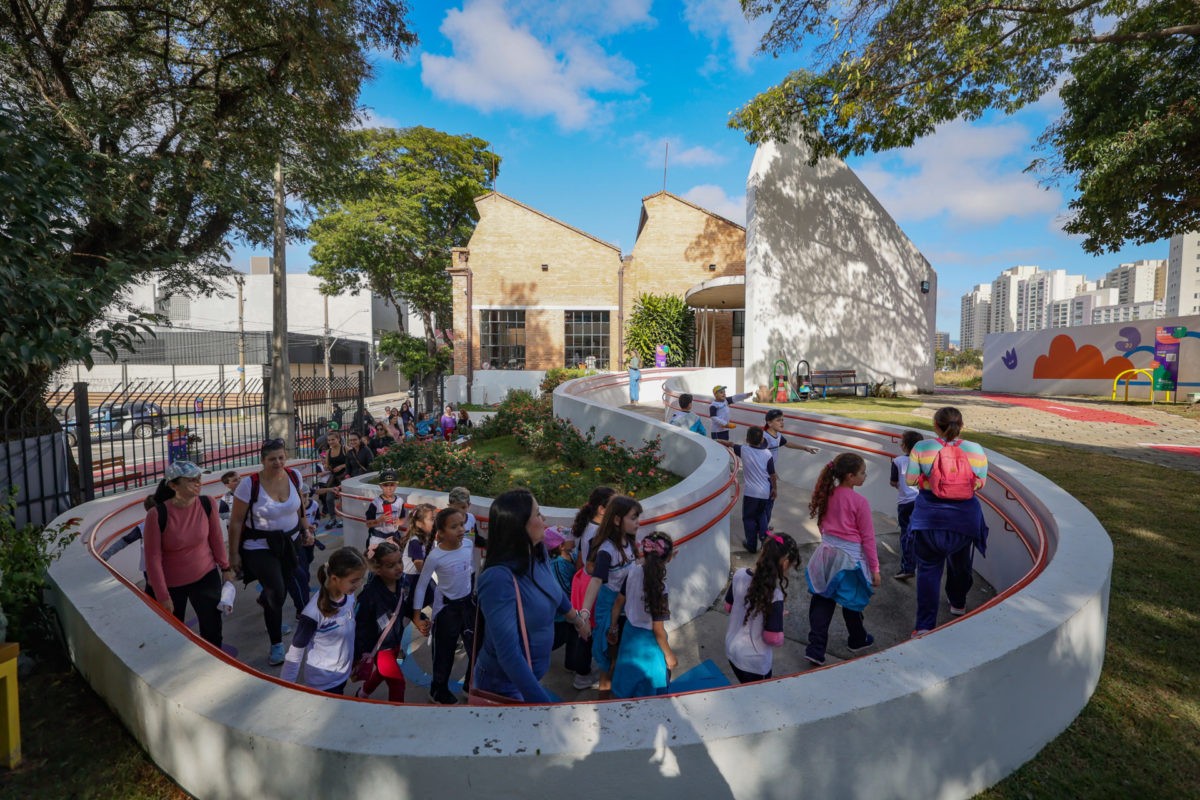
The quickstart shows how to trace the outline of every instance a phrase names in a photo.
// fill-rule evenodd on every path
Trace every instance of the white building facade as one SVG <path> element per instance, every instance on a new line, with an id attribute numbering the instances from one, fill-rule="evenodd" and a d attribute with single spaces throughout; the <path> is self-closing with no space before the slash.
<path id="1" fill-rule="evenodd" d="M 1200 313 L 1200 231 L 1173 236 L 1170 241 L 1165 294 L 1165 314 L 1170 317 L 1191 315 Z"/>
<path id="2" fill-rule="evenodd" d="M 985 337 L 991 331 L 990 322 L 992 284 L 980 284 L 961 298 L 960 345 L 963 350 L 982 349 Z"/>

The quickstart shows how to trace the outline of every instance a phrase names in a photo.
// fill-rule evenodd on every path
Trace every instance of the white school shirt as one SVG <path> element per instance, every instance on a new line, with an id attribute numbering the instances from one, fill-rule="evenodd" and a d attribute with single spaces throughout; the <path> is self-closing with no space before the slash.
<path id="1" fill-rule="evenodd" d="M 257 530 L 275 530 L 290 531 L 298 527 L 301 504 L 301 497 L 289 477 L 286 483 L 289 491 L 288 498 L 283 502 L 276 501 L 260 482 L 258 500 L 248 511 L 247 525 Z M 246 476 L 239 483 L 234 492 L 234 497 L 248 504 L 250 500 L 252 482 L 250 476 Z M 248 550 L 265 550 L 270 548 L 264 538 L 247 539 L 243 528 L 241 548 Z M 305 487 L 302 480 L 301 491 Z"/>
<path id="2" fill-rule="evenodd" d="M 897 482 L 897 504 L 902 505 L 908 503 L 914 503 L 919 495 L 919 490 L 917 486 L 909 486 L 906 481 L 906 476 L 910 459 L 909 455 L 900 455 L 892 459 L 893 467 L 892 475 Z"/>
<path id="3" fill-rule="evenodd" d="M 647 630 L 652 630 L 655 619 L 647 612 L 644 593 L 644 571 L 643 564 L 637 562 L 627 572 L 623 592 L 626 598 L 624 606 L 624 612 L 629 623 L 636 627 Z M 659 621 L 665 621 L 671 617 L 668 610 L 668 614 Z"/>
<path id="4" fill-rule="evenodd" d="M 774 648 L 766 644 L 763 639 L 764 615 L 760 613 L 754 614 L 745 622 L 747 593 L 752 579 L 752 573 L 746 569 L 739 569 L 732 578 L 732 603 L 725 641 L 727 659 L 742 671 L 763 676 L 772 670 Z M 772 603 L 782 602 L 785 598 L 781 589 L 777 586 L 772 598 Z"/>
<path id="5" fill-rule="evenodd" d="M 436 543 L 428 552 L 414 592 L 414 606 L 423 598 L 430 579 L 436 574 L 437 585 L 434 596 L 433 617 L 437 616 L 444 604 L 445 600 L 458 600 L 470 594 L 473 571 L 473 543 L 465 537 L 458 549 L 449 551 L 441 549 Z"/>
<path id="6" fill-rule="evenodd" d="M 597 556 L 601 553 L 608 553 L 610 557 L 610 563 L 608 575 L 605 585 L 615 592 L 619 592 L 629 570 L 636 564 L 636 555 L 632 546 L 625 548 L 624 557 L 618 549 L 611 541 L 604 541 L 597 551 Z M 623 556 L 625 563 L 621 563 Z"/>
<path id="7" fill-rule="evenodd" d="M 744 496 L 757 499 L 769 499 L 771 490 L 770 476 L 775 474 L 775 463 L 769 448 L 738 444 L 733 446 L 734 453 L 742 459 L 743 475 L 743 492 Z"/>
<path id="8" fill-rule="evenodd" d="M 294 639 L 287 652 L 280 676 L 283 681 L 296 682 L 303 662 L 304 668 L 304 684 L 316 689 L 325 690 L 335 687 L 348 680 L 353 662 L 355 638 L 355 598 L 353 594 L 346 595 L 334 615 L 327 617 L 321 613 L 318 607 L 319 592 L 313 596 L 301 614 L 316 623 L 316 630 L 306 647 L 297 647 Z"/>

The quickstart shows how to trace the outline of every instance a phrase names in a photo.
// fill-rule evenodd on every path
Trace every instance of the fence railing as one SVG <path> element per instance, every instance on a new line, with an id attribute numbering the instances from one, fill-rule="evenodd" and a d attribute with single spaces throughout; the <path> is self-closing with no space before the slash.
<path id="1" fill-rule="evenodd" d="M 84 382 L 53 386 L 43 393 L 30 392 L 18 399 L 0 419 L 0 491 L 15 493 L 14 522 L 43 524 L 75 504 L 158 481 L 172 461 L 190 460 L 212 471 L 255 463 L 267 429 L 265 405 L 270 383 L 263 380 L 227 380 L 133 381 L 98 391 Z M 315 454 L 316 441 L 334 419 L 343 427 L 351 426 L 364 412 L 364 382 L 359 375 L 329 379 L 309 377 L 292 379 L 293 400 L 296 408 L 298 453 Z"/>

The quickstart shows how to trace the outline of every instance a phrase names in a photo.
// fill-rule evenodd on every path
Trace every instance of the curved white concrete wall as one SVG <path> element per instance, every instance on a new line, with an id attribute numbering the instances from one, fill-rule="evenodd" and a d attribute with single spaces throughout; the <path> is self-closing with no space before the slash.
<path id="1" fill-rule="evenodd" d="M 1023 533 L 1035 539 L 1038 526 L 1047 538 L 1045 566 L 1018 590 L 923 638 L 833 667 L 747 686 L 657 699 L 495 709 L 387 705 L 300 691 L 214 655 L 169 618 L 129 589 L 80 541 L 51 568 L 50 576 L 73 659 L 83 675 L 115 710 L 154 760 L 188 791 L 202 798 L 286 798 L 322 796 L 479 797 L 566 796 L 573 793 L 660 798 L 667 793 L 709 798 L 956 798 L 969 797 L 1024 763 L 1071 722 L 1095 689 L 1104 655 L 1111 544 L 1093 516 L 1068 494 L 1035 473 L 996 456 L 994 487 L 1004 483 L 1017 501 L 993 499 Z M 86 532 L 134 521 L 133 508 L 105 517 L 137 499 L 122 495 L 75 508 Z M 567 384 L 555 404 L 587 421 L 621 414 L 587 402 L 581 386 Z M 890 433 L 866 423 L 863 431 L 839 430 L 879 445 Z M 793 422 L 807 434 L 833 440 L 828 425 Z M 1035 518 L 1015 513 L 1023 501 Z"/>

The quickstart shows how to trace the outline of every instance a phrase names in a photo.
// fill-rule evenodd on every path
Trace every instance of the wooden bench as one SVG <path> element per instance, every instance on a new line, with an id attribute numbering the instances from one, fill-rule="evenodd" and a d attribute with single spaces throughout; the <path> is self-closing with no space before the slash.
<path id="1" fill-rule="evenodd" d="M 815 389 L 820 389 L 822 398 L 827 397 L 828 391 L 850 390 L 856 397 L 861 387 L 863 397 L 868 397 L 871 383 L 858 381 L 855 370 L 828 370 L 826 371 L 813 371 L 809 377 L 809 383 Z"/>
<path id="2" fill-rule="evenodd" d="M 93 488 L 99 488 L 121 484 L 125 485 L 137 481 L 143 477 L 144 473 L 138 470 L 131 470 L 126 468 L 124 455 L 97 460 L 93 465 Z"/>

